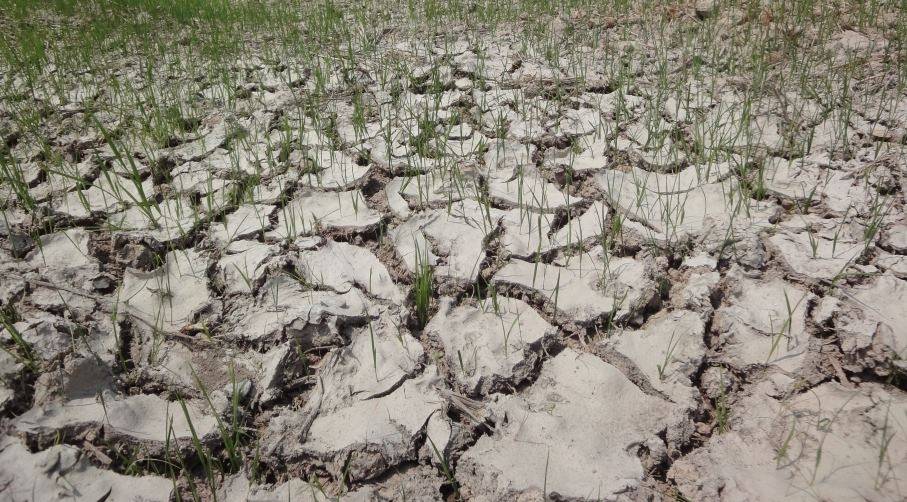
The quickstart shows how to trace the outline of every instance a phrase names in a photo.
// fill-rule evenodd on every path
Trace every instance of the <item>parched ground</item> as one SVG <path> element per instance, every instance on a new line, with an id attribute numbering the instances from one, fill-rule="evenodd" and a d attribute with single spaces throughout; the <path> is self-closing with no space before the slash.
<path id="1" fill-rule="evenodd" d="M 0 500 L 30 500 L 477 500 L 899 501 L 907 498 L 907 246 L 907 13 L 901 1 L 669 2 L 312 2 L 228 0 L 4 1 L 0 1 L 0 346 Z"/>

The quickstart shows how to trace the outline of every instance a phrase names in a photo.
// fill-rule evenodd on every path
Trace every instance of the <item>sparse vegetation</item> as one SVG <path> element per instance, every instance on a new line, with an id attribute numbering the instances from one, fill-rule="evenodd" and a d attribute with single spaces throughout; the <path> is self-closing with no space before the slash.
<path id="1" fill-rule="evenodd" d="M 586 0 L 366 0 L 0 0 L 0 408 L 9 430 L 0 440 L 0 466 L 17 466 L 0 498 L 89 496 L 118 500 L 142 493 L 159 500 L 281 499 L 499 499 L 536 497 L 578 500 L 645 497 L 705 500 L 728 498 L 833 500 L 854 493 L 871 500 L 903 499 L 905 392 L 907 257 L 904 195 L 907 149 L 907 8 L 901 0 L 666 1 Z"/>

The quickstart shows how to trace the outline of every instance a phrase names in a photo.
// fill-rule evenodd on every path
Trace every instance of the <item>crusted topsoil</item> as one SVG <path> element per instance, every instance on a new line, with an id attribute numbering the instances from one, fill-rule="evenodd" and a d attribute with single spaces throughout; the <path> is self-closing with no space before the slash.
<path id="1" fill-rule="evenodd" d="M 679 3 L 613 18 L 582 9 L 544 14 L 543 32 L 527 13 L 485 30 L 459 21 L 429 30 L 388 24 L 386 30 L 356 32 L 308 60 L 295 59 L 256 39 L 230 68 L 230 83 L 124 55 L 107 60 L 106 87 L 93 70 L 80 79 L 56 78 L 48 67 L 37 85 L 16 72 L 0 78 L 8 90 L 0 110 L 4 178 L 0 190 L 0 411 L 0 499 L 7 500 L 648 500 L 903 500 L 907 495 L 907 223 L 904 208 L 907 108 L 903 84 L 904 16 L 881 9 L 872 23 L 840 12 L 847 21 L 796 25 L 793 13 L 762 6 Z M 191 105 L 190 119 L 163 140 L 139 125 L 159 108 L 147 86 Z M 778 37 L 758 50 L 735 48 L 743 27 Z M 350 27 L 367 21 L 337 14 Z M 143 106 L 115 105 L 136 97 Z M 803 58 L 784 51 L 803 46 Z"/>

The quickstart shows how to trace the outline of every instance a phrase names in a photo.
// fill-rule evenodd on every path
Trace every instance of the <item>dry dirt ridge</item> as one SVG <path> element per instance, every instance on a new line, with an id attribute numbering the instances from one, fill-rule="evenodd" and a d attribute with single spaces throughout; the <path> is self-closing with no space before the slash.
<path id="1" fill-rule="evenodd" d="M 245 62 L 255 72 L 233 115 L 223 112 L 212 92 L 208 113 L 193 131 L 157 151 L 155 162 L 136 154 L 141 183 L 134 184 L 119 156 L 97 131 L 83 127 L 78 105 L 59 111 L 57 143 L 81 181 L 40 171 L 32 146 L 6 139 L 42 212 L 42 230 L 8 190 L 0 228 L 0 300 L 3 306 L 0 401 L 5 416 L 0 444 L 0 500 L 170 500 L 178 494 L 218 500 L 539 500 L 903 500 L 907 494 L 907 395 L 903 378 L 907 348 L 907 222 L 904 211 L 906 98 L 900 94 L 884 127 L 858 108 L 846 120 L 794 91 L 744 103 L 745 88 L 733 79 L 710 75 L 712 86 L 690 87 L 686 103 L 662 103 L 652 97 L 655 79 L 640 62 L 633 87 L 618 89 L 578 78 L 540 58 L 527 56 L 503 34 L 481 41 L 462 39 L 426 51 L 424 42 L 396 43 L 378 50 L 405 52 L 414 64 L 409 85 L 390 94 L 364 67 L 354 80 L 369 113 L 360 118 L 344 80 L 327 81 L 324 122 L 299 113 L 295 98 L 315 88 L 311 77 L 288 83 L 262 62 Z M 883 51 L 885 41 L 850 31 L 832 40 L 838 46 Z M 168 464 L 195 472 L 195 481 L 171 477 Z M 230 466 L 234 448 L 244 461 L 208 475 L 210 465 Z M 693 113 L 711 128 L 704 136 L 691 127 Z M 794 130 L 786 105 L 800 103 Z M 809 152 L 792 147 L 793 140 L 809 137 Z M 279 128 L 283 118 L 306 127 Z"/>

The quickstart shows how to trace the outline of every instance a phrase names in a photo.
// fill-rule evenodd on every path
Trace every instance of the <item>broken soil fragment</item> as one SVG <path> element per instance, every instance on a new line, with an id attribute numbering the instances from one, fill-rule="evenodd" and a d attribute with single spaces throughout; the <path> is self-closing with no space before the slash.
<path id="1" fill-rule="evenodd" d="M 78 448 L 68 445 L 57 445 L 40 452 L 33 454 L 13 439 L 5 438 L 0 445 L 0 462 L 3 466 L 16 468 L 0 471 L 0 482 L 4 496 L 11 500 L 134 500 L 137 495 L 144 501 L 169 501 L 172 493 L 172 481 L 164 477 L 150 476 L 126 476 L 93 466 L 88 458 Z"/>
<path id="2" fill-rule="evenodd" d="M 547 363 L 535 383 L 518 395 L 496 395 L 490 407 L 500 417 L 506 417 L 492 436 L 484 436 L 462 456 L 458 468 L 458 478 L 469 496 L 479 500 L 515 500 L 521 497 L 542 496 L 542 490 L 566 499 L 587 500 L 612 497 L 637 487 L 645 472 L 635 454 L 636 446 L 653 438 L 668 425 L 672 406 L 662 399 L 645 394 L 615 368 L 591 355 L 567 349 Z"/>
<path id="3" fill-rule="evenodd" d="M 496 297 L 471 306 L 452 307 L 452 299 L 441 299 L 442 305 L 438 313 L 425 328 L 426 333 L 440 340 L 445 349 L 448 366 L 461 386 L 470 394 L 486 394 L 505 387 L 517 385 L 528 378 L 540 360 L 542 351 L 553 342 L 556 329 L 539 316 L 532 307 L 522 301 L 505 297 Z"/>
<path id="4" fill-rule="evenodd" d="M 436 390 L 444 386 L 434 366 L 425 366 L 425 355 L 421 346 L 404 330 L 398 332 L 389 319 L 383 319 L 367 327 L 355 330 L 350 345 L 333 351 L 325 361 L 318 386 L 303 409 L 281 413 L 269 424 L 263 447 L 285 458 L 312 457 L 336 475 L 342 472 L 352 480 L 365 480 L 379 476 L 395 465 L 416 459 L 426 433 L 443 452 L 451 430 L 441 412 L 442 397 Z"/>

